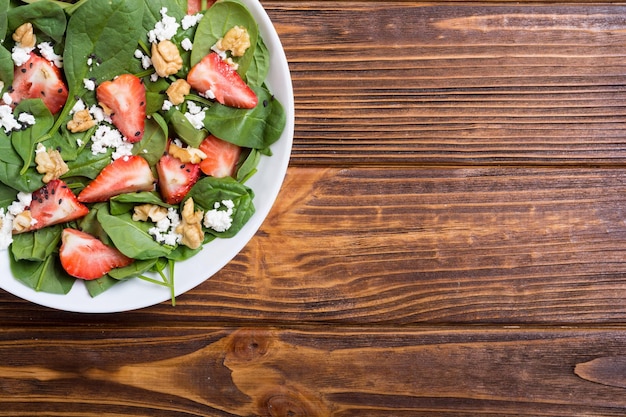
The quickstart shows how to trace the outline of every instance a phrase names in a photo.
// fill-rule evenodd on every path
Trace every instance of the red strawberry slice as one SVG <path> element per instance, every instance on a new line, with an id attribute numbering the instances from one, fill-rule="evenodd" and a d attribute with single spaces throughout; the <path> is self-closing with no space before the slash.
<path id="1" fill-rule="evenodd" d="M 234 176 L 236 171 L 236 166 L 239 160 L 241 153 L 241 147 L 226 141 L 220 139 L 210 134 L 200 145 L 198 148 L 208 156 L 200 162 L 200 168 L 204 174 L 219 178 L 229 176 Z"/>
<path id="2" fill-rule="evenodd" d="M 203 94 L 210 90 L 213 94 L 218 102 L 227 106 L 248 109 L 254 108 L 258 102 L 258 98 L 252 89 L 246 84 L 233 67 L 220 58 L 217 53 L 211 52 L 190 70 L 187 77 L 187 80 L 191 87 Z"/>
<path id="3" fill-rule="evenodd" d="M 59 253 L 61 264 L 67 273 L 77 278 L 88 280 L 100 278 L 114 268 L 122 267 L 130 265 L 134 260 L 126 256 L 116 249 L 106 245 L 93 236 L 84 232 L 75 229 L 67 228 L 62 231 L 61 241 L 62 241 Z"/>
<path id="4" fill-rule="evenodd" d="M 32 194 L 32 201 L 29 208 L 31 217 L 37 221 L 30 227 L 22 232 L 37 230 L 47 226 L 71 221 L 77 219 L 86 215 L 90 211 L 87 207 L 79 202 L 74 194 L 62 180 L 56 179 L 50 182 Z"/>
<path id="5" fill-rule="evenodd" d="M 78 195 L 78 200 L 85 203 L 105 201 L 116 195 L 139 191 L 150 191 L 154 189 L 155 179 L 148 163 L 145 159 L 136 155 L 116 159 L 102 170 L 95 179 L 88 184 Z"/>
<path id="6" fill-rule="evenodd" d="M 111 119 L 116 128 L 122 133 L 129 142 L 134 143 L 141 140 L 144 133 L 146 113 L 146 95 L 145 86 L 139 78 L 131 74 L 123 74 L 111 81 L 106 81 L 100 84 L 96 90 L 97 99 L 101 106 L 111 111 Z"/>
<path id="7" fill-rule="evenodd" d="M 160 192 L 165 202 L 169 204 L 176 204 L 180 203 L 191 188 L 198 180 L 200 176 L 200 169 L 198 164 L 184 163 L 169 154 L 164 154 L 157 163 L 158 183 Z"/>
<path id="8" fill-rule="evenodd" d="M 197 13 L 203 10 L 202 5 L 202 0 L 188 0 L 187 5 L 187 14 L 192 15 Z M 216 1 L 214 0 L 207 0 L 206 3 L 205 9 L 207 9 Z"/>
<path id="9" fill-rule="evenodd" d="M 9 94 L 13 102 L 11 106 L 16 106 L 21 100 L 28 99 L 40 98 L 53 115 L 62 109 L 68 97 L 68 89 L 63 80 L 61 72 L 55 65 L 46 59 L 36 54 L 31 52 L 29 60 L 21 66 L 15 68 L 13 84 L 9 90 Z"/>

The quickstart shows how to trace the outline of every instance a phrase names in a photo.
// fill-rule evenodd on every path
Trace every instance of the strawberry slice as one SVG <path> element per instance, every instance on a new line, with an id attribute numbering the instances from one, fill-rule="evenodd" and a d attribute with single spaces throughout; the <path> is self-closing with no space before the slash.
<path id="1" fill-rule="evenodd" d="M 158 183 L 160 192 L 165 202 L 169 204 L 176 204 L 180 203 L 191 188 L 198 180 L 200 176 L 200 168 L 198 164 L 188 163 L 184 163 L 169 154 L 164 154 L 157 163 Z"/>
<path id="2" fill-rule="evenodd" d="M 205 175 L 211 176 L 219 178 L 229 176 L 234 176 L 236 171 L 236 166 L 239 160 L 241 153 L 241 147 L 226 141 L 220 139 L 210 134 L 200 145 L 198 148 L 208 156 L 199 163 L 200 168 Z"/>
<path id="3" fill-rule="evenodd" d="M 16 106 L 21 100 L 40 98 L 53 115 L 58 113 L 63 107 L 68 97 L 68 89 L 63 80 L 61 72 L 55 65 L 46 59 L 36 54 L 31 52 L 29 60 L 21 66 L 15 68 L 13 84 L 9 90 L 9 94 L 12 100 L 12 106 Z"/>
<path id="4" fill-rule="evenodd" d="M 135 143 L 141 140 L 144 133 L 146 113 L 146 95 L 145 86 L 139 78 L 131 74 L 123 74 L 111 81 L 106 81 L 100 84 L 96 90 L 97 99 L 100 105 L 108 112 L 114 125 L 130 143 Z"/>
<path id="5" fill-rule="evenodd" d="M 224 105 L 232 107 L 248 109 L 254 108 L 258 102 L 258 98 L 252 89 L 246 84 L 233 67 L 220 58 L 217 53 L 211 52 L 206 56 L 189 71 L 187 79 L 192 88 L 203 94 L 209 91 L 213 94 L 218 102 Z"/>
<path id="6" fill-rule="evenodd" d="M 154 189 L 154 185 L 155 179 L 148 163 L 145 159 L 137 155 L 122 157 L 115 160 L 101 171 L 94 180 L 89 183 L 78 195 L 78 201 L 86 203 L 106 201 L 115 195 L 139 191 L 150 191 Z"/>
<path id="7" fill-rule="evenodd" d="M 127 266 L 133 262 L 133 259 L 126 256 L 116 249 L 106 245 L 93 236 L 84 232 L 71 228 L 67 228 L 63 230 L 61 238 L 62 243 L 60 248 L 59 255 L 62 266 L 68 274 L 80 279 L 91 280 L 99 278 L 115 268 Z"/>
<path id="8" fill-rule="evenodd" d="M 32 193 L 32 201 L 29 208 L 31 217 L 37 221 L 25 230 L 20 231 L 20 233 L 30 231 L 37 230 L 47 226 L 71 221 L 77 219 L 86 215 L 90 211 L 87 207 L 79 202 L 74 194 L 62 180 L 56 179 Z"/>

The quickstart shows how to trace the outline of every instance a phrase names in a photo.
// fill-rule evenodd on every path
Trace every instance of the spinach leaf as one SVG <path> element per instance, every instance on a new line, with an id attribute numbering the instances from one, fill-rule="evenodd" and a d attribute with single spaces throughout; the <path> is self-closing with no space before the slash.
<path id="1" fill-rule="evenodd" d="M 78 155 L 75 160 L 67 162 L 69 170 L 63 177 L 71 177 L 82 176 L 93 179 L 99 174 L 101 170 L 111 162 L 112 149 L 103 154 L 93 155 L 90 148 L 84 148 Z"/>
<path id="2" fill-rule="evenodd" d="M 168 132 L 167 124 L 159 114 L 154 114 L 152 118 L 146 120 L 144 134 L 142 140 L 134 144 L 132 152 L 133 154 L 142 156 L 152 166 L 154 167 L 165 151 L 167 146 Z"/>
<path id="3" fill-rule="evenodd" d="M 43 186 L 42 179 L 43 175 L 38 173 L 34 168 L 29 168 L 23 175 L 21 172 L 23 168 L 23 160 L 13 147 L 10 138 L 0 132 L 0 182 L 19 191 L 27 192 L 32 192 Z"/>
<path id="4" fill-rule="evenodd" d="M 261 158 L 263 154 L 258 150 L 254 149 L 250 149 L 248 155 L 244 158 L 237 171 L 236 177 L 237 181 L 243 183 L 253 175 L 256 173 L 256 169 Z"/>
<path id="5" fill-rule="evenodd" d="M 11 250 L 15 260 L 43 261 L 56 251 L 61 238 L 61 234 L 63 229 L 62 225 L 55 225 L 35 231 L 17 234 L 13 236 L 13 242 L 11 246 Z"/>
<path id="6" fill-rule="evenodd" d="M 108 275 L 113 278 L 117 280 L 121 280 L 129 278 L 144 273 L 152 268 L 156 263 L 158 258 L 151 258 L 153 259 L 138 260 L 129 265 L 125 267 L 113 269 Z"/>
<path id="7" fill-rule="evenodd" d="M 9 9 L 9 5 L 10 1 L 8 0 L 0 0 L 0 39 L 4 39 L 7 33 L 7 27 L 8 23 L 7 18 L 7 13 Z"/>
<path id="8" fill-rule="evenodd" d="M 18 191 L 11 187 L 0 182 L 0 208 L 7 209 L 9 205 L 16 200 L 17 195 Z"/>
<path id="9" fill-rule="evenodd" d="M 27 286 L 37 291 L 56 294 L 67 294 L 76 280 L 64 271 L 57 256 L 49 256 L 43 261 L 31 261 L 21 260 L 18 262 L 10 252 L 10 268 L 14 277 Z"/>
<path id="10" fill-rule="evenodd" d="M 15 8 L 10 9 L 7 14 L 8 22 L 7 33 L 13 33 L 18 27 L 24 23 L 29 22 L 39 31 L 57 43 L 61 43 L 64 37 L 67 21 L 65 11 L 57 4 L 48 0 L 43 0 Z"/>
<path id="11" fill-rule="evenodd" d="M 258 97 L 259 103 L 254 109 L 239 109 L 226 106 L 216 103 L 207 110 L 204 124 L 207 130 L 217 137 L 240 146 L 257 149 L 266 149 L 280 138 L 286 123 L 286 116 L 282 105 L 279 100 L 273 97 L 265 87 L 255 87 L 254 90 Z"/>
<path id="12" fill-rule="evenodd" d="M 68 23 L 64 53 L 64 68 L 69 90 L 70 97 L 74 97 L 83 86 L 83 79 L 91 78 L 98 82 L 111 79 L 115 76 L 124 73 L 134 59 L 134 52 L 143 29 L 137 22 L 142 20 L 144 5 L 143 0 L 110 0 L 108 1 L 90 1 L 85 3 L 72 14 Z M 90 67 L 87 60 L 91 56 L 97 58 L 100 65 Z"/>
<path id="13" fill-rule="evenodd" d="M 214 208 L 214 203 L 226 200 L 232 200 L 234 204 L 233 213 L 231 217 L 233 221 L 231 226 L 227 231 L 219 232 L 209 229 L 208 232 L 219 237 L 233 237 L 245 224 L 252 216 L 255 212 L 255 208 L 253 203 L 254 193 L 250 188 L 229 177 L 222 178 L 206 177 L 198 181 L 190 190 L 186 198 L 192 197 L 195 204 L 202 208 L 206 212 Z"/>
<path id="14" fill-rule="evenodd" d="M 160 12 L 162 8 L 167 8 L 167 15 L 175 18 L 179 23 L 186 13 L 182 7 L 181 3 L 176 0 L 143 0 L 144 4 L 144 14 L 143 16 L 142 25 L 146 33 L 154 28 L 156 23 L 162 19 L 161 13 Z M 148 41 L 147 37 L 143 40 Z"/>
<path id="15" fill-rule="evenodd" d="M 166 203 L 162 200 L 158 193 L 154 192 L 138 192 L 134 193 L 129 193 L 117 195 L 109 200 L 110 204 L 110 214 L 117 215 L 130 211 L 135 205 L 146 204 L 153 204 L 168 208 L 173 207 L 173 206 Z"/>
<path id="16" fill-rule="evenodd" d="M 6 91 L 11 86 L 13 82 L 14 72 L 14 66 L 11 54 L 4 46 L 0 45 L 0 79 L 4 84 L 3 88 L 0 89 L 0 94 Z"/>
<path id="17" fill-rule="evenodd" d="M 116 247 L 127 256 L 137 259 L 147 259 L 166 256 L 171 252 L 171 248 L 158 243 L 144 229 L 150 224 L 144 224 L 132 220 L 130 213 L 125 213 L 118 216 L 111 215 L 106 209 L 100 209 L 97 214 L 97 218 L 102 227 Z"/>
<path id="18" fill-rule="evenodd" d="M 224 0 L 215 3 L 208 10 L 198 24 L 196 29 L 190 61 L 191 66 L 196 64 L 211 51 L 211 47 L 233 27 L 237 25 L 246 28 L 250 37 L 251 46 L 246 51 L 242 57 L 233 57 L 233 59 L 238 65 L 238 73 L 245 79 L 245 75 L 253 59 L 258 37 L 258 27 L 256 22 L 245 6 L 237 2 L 228 0 Z"/>
<path id="19" fill-rule="evenodd" d="M 96 237 L 104 243 L 108 245 L 113 245 L 110 239 L 100 224 L 97 219 L 97 215 L 100 209 L 106 209 L 107 203 L 103 202 L 101 203 L 97 203 L 91 206 L 90 210 L 87 215 L 77 221 L 78 228 L 84 232 Z"/>
<path id="20" fill-rule="evenodd" d="M 108 275 L 104 275 L 103 277 L 97 279 L 91 280 L 85 280 L 84 283 L 86 288 L 88 292 L 91 297 L 95 297 L 100 294 L 104 292 L 120 281 L 114 279 Z"/>
<path id="21" fill-rule="evenodd" d="M 28 168 L 33 162 L 36 146 L 50 129 L 54 123 L 54 118 L 41 99 L 28 99 L 20 102 L 15 108 L 14 113 L 17 116 L 22 113 L 27 113 L 33 115 L 36 120 L 35 124 L 24 129 L 13 132 L 11 142 L 16 152 L 22 159 L 24 163 L 21 173 L 25 173 Z"/>
<path id="22" fill-rule="evenodd" d="M 198 148 L 204 139 L 208 136 L 208 132 L 203 129 L 197 130 L 182 112 L 172 107 L 166 114 L 167 119 L 173 130 L 176 137 L 191 147 Z"/>
<path id="23" fill-rule="evenodd" d="M 266 79 L 269 71 L 270 58 L 269 51 L 262 38 L 259 36 L 251 64 L 246 73 L 246 79 L 248 84 L 253 87 L 262 86 Z"/>

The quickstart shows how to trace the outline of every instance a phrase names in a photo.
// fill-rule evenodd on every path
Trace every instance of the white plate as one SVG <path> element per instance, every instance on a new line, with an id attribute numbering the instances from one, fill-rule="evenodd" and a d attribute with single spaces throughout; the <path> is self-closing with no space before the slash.
<path id="1" fill-rule="evenodd" d="M 258 167 L 258 172 L 245 184 L 255 191 L 254 201 L 256 212 L 249 221 L 235 237 L 228 239 L 217 239 L 206 245 L 201 252 L 189 260 L 177 263 L 175 271 L 175 287 L 177 296 L 189 291 L 209 278 L 221 269 L 237 255 L 255 234 L 267 216 L 280 190 L 287 168 L 291 152 L 294 126 L 294 107 L 293 92 L 287 60 L 278 36 L 266 12 L 257 0 L 243 0 L 258 23 L 259 30 L 270 52 L 271 60 L 267 83 L 270 90 L 283 104 L 287 118 L 286 127 L 281 137 L 271 148 L 273 153 L 272 157 L 263 157 Z M 107 313 L 127 311 L 146 307 L 170 300 L 170 293 L 168 288 L 146 282 L 136 278 L 116 285 L 93 299 L 88 293 L 81 280 L 77 280 L 72 289 L 67 295 L 59 295 L 37 292 L 18 281 L 11 275 L 7 253 L 0 253 L 0 288 L 21 298 L 40 305 L 66 311 L 89 313 Z"/>

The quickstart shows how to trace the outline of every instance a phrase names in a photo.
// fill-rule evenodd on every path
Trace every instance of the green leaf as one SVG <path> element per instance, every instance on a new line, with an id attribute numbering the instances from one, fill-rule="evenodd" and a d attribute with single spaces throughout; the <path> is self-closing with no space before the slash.
<path id="1" fill-rule="evenodd" d="M 217 232 L 208 228 L 208 232 L 219 237 L 233 237 L 245 224 L 252 216 L 255 212 L 255 208 L 253 202 L 254 193 L 250 188 L 229 177 L 222 178 L 206 177 L 198 181 L 190 190 L 186 198 L 193 198 L 195 204 L 201 208 L 206 212 L 213 209 L 216 202 L 220 203 L 224 200 L 230 200 L 234 202 L 234 207 L 232 217 L 232 225 L 227 231 Z"/>
<path id="2" fill-rule="evenodd" d="M 157 261 L 157 258 L 151 258 L 153 259 L 138 260 L 129 265 L 125 267 L 114 269 L 110 271 L 108 275 L 113 278 L 117 280 L 122 280 L 130 278 L 144 273 L 149 270 L 154 266 Z"/>
<path id="3" fill-rule="evenodd" d="M 254 88 L 260 103 L 254 108 L 249 110 L 233 108 L 216 103 L 207 110 L 204 124 L 207 130 L 217 137 L 240 146 L 257 149 L 266 149 L 280 138 L 286 123 L 286 116 L 282 105 L 279 100 L 273 97 L 266 88 L 262 87 Z"/>
<path id="4" fill-rule="evenodd" d="M 66 273 L 60 264 L 59 258 L 55 256 L 49 256 L 43 261 L 16 261 L 11 252 L 10 257 L 10 268 L 12 273 L 15 278 L 30 288 L 41 292 L 57 294 L 67 294 L 71 289 L 76 279 Z"/>
<path id="5" fill-rule="evenodd" d="M 167 146 L 168 132 L 167 124 L 159 114 L 154 114 L 152 118 L 146 120 L 144 134 L 142 140 L 134 144 L 132 152 L 133 154 L 142 156 L 143 158 L 147 160 L 150 166 L 155 166 L 165 151 Z"/>
<path id="6" fill-rule="evenodd" d="M 168 208 L 173 207 L 173 206 L 164 202 L 158 193 L 154 192 L 137 192 L 133 193 L 128 193 L 115 196 L 110 199 L 110 214 L 117 215 L 130 211 L 135 205 L 146 204 L 153 204 Z"/>
<path id="7" fill-rule="evenodd" d="M 97 279 L 84 281 L 85 286 L 88 292 L 91 297 L 95 297 L 101 294 L 119 282 L 119 281 L 113 278 L 108 275 L 104 275 L 103 277 Z"/>
<path id="8" fill-rule="evenodd" d="M 16 120 L 21 113 L 25 113 L 33 115 L 36 120 L 35 124 L 24 129 L 13 132 L 11 140 L 13 147 L 17 153 L 23 160 L 23 168 L 21 172 L 23 175 L 33 162 L 36 146 L 50 129 L 54 123 L 54 118 L 41 99 L 30 99 L 21 101 L 16 107 L 14 111 Z"/>
<path id="9" fill-rule="evenodd" d="M 14 70 L 14 66 L 11 54 L 4 46 L 0 45 L 0 80 L 5 84 L 0 90 L 0 94 L 4 93 L 11 86 L 13 82 Z"/>
<path id="10" fill-rule="evenodd" d="M 12 33 L 20 26 L 24 23 L 30 22 L 34 28 L 48 37 L 57 43 L 62 43 L 64 36 L 67 22 L 65 12 L 57 3 L 44 0 L 10 9 L 7 14 L 8 22 L 8 33 Z"/>
<path id="11" fill-rule="evenodd" d="M 137 43 L 143 32 L 143 28 L 136 23 L 143 19 L 144 0 L 109 0 L 107 1 L 91 1 L 84 4 L 73 13 L 68 23 L 64 53 L 64 68 L 71 97 L 75 96 L 79 90 L 83 88 L 83 80 L 87 78 L 95 79 L 96 83 L 111 79 L 125 71 L 133 60 Z M 88 57 L 94 57 L 100 65 L 88 66 Z"/>
<path id="12" fill-rule="evenodd" d="M 172 128 L 175 137 L 176 137 L 191 147 L 198 148 L 202 142 L 209 134 L 203 129 L 196 129 L 182 112 L 172 107 L 167 114 L 167 119 Z"/>
<path id="13" fill-rule="evenodd" d="M 7 14 L 9 9 L 9 5 L 10 1 L 8 0 L 0 0 L 0 39 L 5 39 L 5 37 L 7 33 L 7 27 L 8 23 L 7 18 Z"/>
<path id="14" fill-rule="evenodd" d="M 262 38 L 259 36 L 251 64 L 246 73 L 246 79 L 248 84 L 252 87 L 262 86 L 264 83 L 269 71 L 270 58 L 269 51 Z"/>
<path id="15" fill-rule="evenodd" d="M 102 209 L 98 211 L 97 218 L 102 227 L 118 250 L 125 254 L 126 256 L 137 259 L 147 259 L 166 256 L 171 252 L 171 248 L 160 244 L 154 240 L 152 236 L 147 233 L 145 229 L 147 224 L 133 221 L 129 213 L 125 213 L 118 216 L 111 215 L 107 210 Z"/>
<path id="16" fill-rule="evenodd" d="M 57 250 L 61 237 L 63 226 L 59 225 L 55 225 L 38 230 L 14 235 L 11 250 L 15 260 L 43 261 Z"/>
<path id="17" fill-rule="evenodd" d="M 190 61 L 191 66 L 196 64 L 210 52 L 213 45 L 226 34 L 228 30 L 235 26 L 245 27 L 249 34 L 251 45 L 242 57 L 233 57 L 233 59 L 238 65 L 238 72 L 245 80 L 245 74 L 252 62 L 254 55 L 258 37 L 258 27 L 256 22 L 246 7 L 242 4 L 234 1 L 226 0 L 222 0 L 212 5 L 206 12 L 204 16 L 197 25 Z"/>
<path id="18" fill-rule="evenodd" d="M 88 178 L 93 179 L 98 175 L 103 168 L 111 163 L 111 157 L 112 151 L 110 150 L 104 154 L 93 155 L 90 148 L 84 148 L 78 155 L 74 161 L 67 162 L 69 170 L 64 176 L 65 177 L 83 176 Z"/>
<path id="19" fill-rule="evenodd" d="M 0 182 L 0 207 L 6 209 L 7 209 L 9 205 L 17 199 L 17 195 L 18 191 L 11 187 Z"/>

